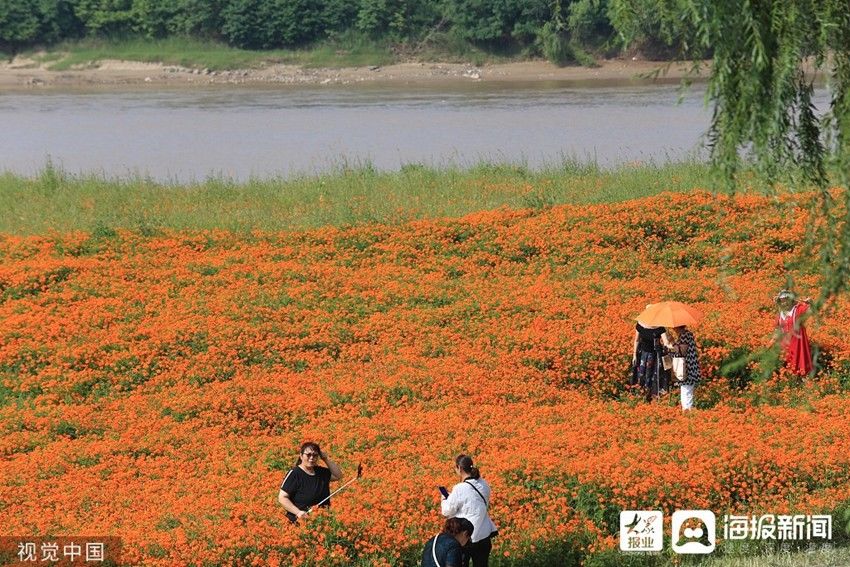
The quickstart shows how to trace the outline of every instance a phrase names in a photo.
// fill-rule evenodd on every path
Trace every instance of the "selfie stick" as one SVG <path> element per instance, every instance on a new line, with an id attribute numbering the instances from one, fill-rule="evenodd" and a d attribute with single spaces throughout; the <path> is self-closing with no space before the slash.
<path id="1" fill-rule="evenodd" d="M 342 490 L 362 477 L 362 463 L 359 463 L 358 465 L 356 477 L 347 482 L 328 496 L 315 505 L 310 507 L 307 511 L 308 514 L 314 508 L 320 506 Z"/>

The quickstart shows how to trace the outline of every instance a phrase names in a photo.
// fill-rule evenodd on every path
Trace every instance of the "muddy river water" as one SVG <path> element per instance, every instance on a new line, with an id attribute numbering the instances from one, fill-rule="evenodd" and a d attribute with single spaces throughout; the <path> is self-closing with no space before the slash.
<path id="1" fill-rule="evenodd" d="M 444 86 L 397 86 L 181 89 L 150 91 L 66 92 L 0 92 L 0 170 L 33 175 L 49 160 L 70 172 L 98 172 L 109 176 L 148 175 L 159 180 L 190 181 L 213 175 L 244 180 L 248 177 L 321 173 L 340 166 L 369 164 L 388 171 L 409 163 L 470 165 L 483 160 L 520 163 L 533 167 L 559 163 L 565 158 L 592 159 L 605 166 L 627 162 L 676 160 L 698 151 L 710 117 L 700 86 L 681 97 L 676 84 L 611 84 L 591 86 L 566 83 L 480 83 Z"/>

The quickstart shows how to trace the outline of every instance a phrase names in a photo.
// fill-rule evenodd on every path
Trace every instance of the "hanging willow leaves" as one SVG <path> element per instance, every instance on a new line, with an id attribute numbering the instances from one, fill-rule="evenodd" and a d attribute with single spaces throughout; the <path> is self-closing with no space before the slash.
<path id="1" fill-rule="evenodd" d="M 650 36 L 661 37 L 678 50 L 681 60 L 693 61 L 696 69 L 705 58 L 711 60 L 706 97 L 713 110 L 708 139 L 712 161 L 733 191 L 742 167 L 751 168 L 768 187 L 782 179 L 793 190 L 815 188 L 817 195 L 811 239 L 819 253 L 822 278 L 821 294 L 814 304 L 817 309 L 848 287 L 850 270 L 850 193 L 846 189 L 850 172 L 850 5 L 844 0 L 612 0 L 610 18 L 626 44 L 640 43 Z M 831 99 L 830 108 L 818 113 L 813 102 L 814 84 L 825 77 Z M 830 191 L 830 175 L 845 189 Z"/>

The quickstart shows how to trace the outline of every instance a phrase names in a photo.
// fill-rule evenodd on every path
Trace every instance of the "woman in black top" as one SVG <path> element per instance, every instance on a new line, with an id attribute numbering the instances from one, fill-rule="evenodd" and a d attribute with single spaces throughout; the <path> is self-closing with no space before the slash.
<path id="1" fill-rule="evenodd" d="M 307 514 L 309 509 L 323 501 L 322 506 L 326 507 L 330 505 L 330 501 L 325 499 L 330 496 L 329 482 L 341 480 L 342 476 L 339 466 L 313 442 L 306 442 L 301 447 L 297 463 L 286 475 L 281 486 L 278 499 L 287 512 L 287 518 L 293 523 Z M 322 467 L 317 464 L 319 459 L 323 460 L 328 467 Z"/>
<path id="2" fill-rule="evenodd" d="M 662 363 L 663 349 L 661 338 L 665 331 L 664 327 L 657 327 L 645 326 L 638 321 L 635 330 L 632 364 L 633 368 L 631 384 L 641 386 L 644 390 L 646 399 L 650 400 L 668 390 L 670 379 L 670 370 L 665 370 Z"/>

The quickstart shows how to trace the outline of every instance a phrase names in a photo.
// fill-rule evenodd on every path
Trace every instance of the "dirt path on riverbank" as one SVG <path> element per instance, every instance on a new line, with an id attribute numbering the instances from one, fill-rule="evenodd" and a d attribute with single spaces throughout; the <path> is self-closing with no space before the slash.
<path id="1" fill-rule="evenodd" d="M 578 84 L 620 84 L 634 80 L 663 67 L 665 63 L 626 59 L 602 61 L 598 67 L 558 67 L 543 60 L 478 66 L 453 63 L 405 63 L 383 66 L 344 68 L 306 68 L 290 65 L 269 65 L 263 68 L 227 71 L 211 71 L 152 63 L 106 60 L 91 68 L 62 71 L 51 71 L 33 60 L 19 57 L 9 62 L 0 63 L 0 90 L 36 89 L 76 89 L 172 87 L 185 88 L 214 85 L 345 85 L 383 83 L 398 85 L 485 82 L 574 82 Z M 661 76 L 664 80 L 678 80 L 687 73 L 684 65 L 671 65 Z"/>

